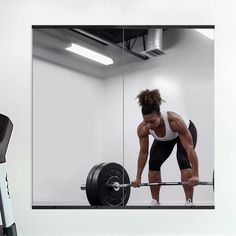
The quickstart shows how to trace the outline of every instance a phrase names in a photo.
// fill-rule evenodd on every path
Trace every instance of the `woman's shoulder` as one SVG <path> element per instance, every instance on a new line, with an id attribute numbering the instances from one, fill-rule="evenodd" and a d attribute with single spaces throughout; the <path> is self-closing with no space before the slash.
<path id="1" fill-rule="evenodd" d="M 170 126 L 173 131 L 177 131 L 183 127 L 185 123 L 184 118 L 180 115 L 175 112 L 171 111 L 169 111 L 167 112 L 168 116 L 168 119 Z"/>
<path id="2" fill-rule="evenodd" d="M 138 132 L 145 127 L 145 122 L 143 120 L 142 123 L 141 121 L 137 127 L 137 132 Z"/>
<path id="3" fill-rule="evenodd" d="M 141 138 L 145 137 L 149 135 L 149 128 L 146 126 L 144 121 L 143 121 L 138 125 L 137 129 L 137 133 L 140 138 Z"/>
<path id="4" fill-rule="evenodd" d="M 172 120 L 181 119 L 181 116 L 175 112 L 171 111 L 166 111 L 167 116 L 169 120 Z"/>

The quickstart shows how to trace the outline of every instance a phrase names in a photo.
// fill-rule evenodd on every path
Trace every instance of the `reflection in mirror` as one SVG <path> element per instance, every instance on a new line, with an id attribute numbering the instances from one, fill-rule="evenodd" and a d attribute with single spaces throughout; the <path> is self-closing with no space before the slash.
<path id="1" fill-rule="evenodd" d="M 198 137 L 195 150 L 199 163 L 198 173 L 200 181 L 212 181 L 212 173 L 214 168 L 213 137 L 213 126 L 214 122 L 213 111 L 213 60 L 214 41 L 204 36 L 193 28 L 146 26 L 67 26 L 61 27 L 33 26 L 33 204 L 34 208 L 54 207 L 95 208 L 123 206 L 127 208 L 203 207 L 214 208 L 214 194 L 211 186 L 195 186 L 192 199 L 195 206 L 186 205 L 186 191 L 179 185 L 161 187 L 158 200 L 161 205 L 153 206 L 153 198 L 158 198 L 153 191 L 159 187 L 145 187 L 135 188 L 130 186 L 130 182 L 137 180 L 137 176 L 145 183 L 150 182 L 150 167 L 162 179 L 155 177 L 155 182 L 175 182 L 184 180 L 176 157 L 177 145 L 173 145 L 173 150 L 163 150 L 169 153 L 160 169 L 156 169 L 162 152 L 154 151 L 153 143 L 155 139 L 148 128 L 144 139 L 146 143 L 146 165 L 140 168 L 140 154 L 143 150 L 138 127 L 148 123 L 155 134 L 165 137 L 168 126 L 177 140 L 181 131 L 175 129 L 171 121 L 167 127 L 163 117 L 167 114 L 167 119 L 175 119 L 174 112 L 187 122 L 191 120 L 197 128 Z M 165 100 L 160 107 L 160 114 L 149 120 L 143 113 L 143 104 L 139 105 L 140 100 L 136 99 L 139 94 L 146 89 L 159 90 L 161 97 Z M 151 127 L 157 121 L 161 121 L 162 126 Z M 154 166 L 149 164 L 154 161 Z"/>

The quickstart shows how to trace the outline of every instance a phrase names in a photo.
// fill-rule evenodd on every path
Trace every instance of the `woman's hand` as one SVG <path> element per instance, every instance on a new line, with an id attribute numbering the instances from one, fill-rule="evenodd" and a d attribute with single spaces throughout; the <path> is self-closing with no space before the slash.
<path id="1" fill-rule="evenodd" d="M 134 187 L 140 187 L 141 181 L 141 179 L 135 179 L 135 180 L 131 182 L 131 186 Z"/>
<path id="2" fill-rule="evenodd" d="M 199 177 L 197 176 L 193 176 L 189 179 L 189 183 L 191 186 L 195 186 L 198 185 L 199 181 Z"/>

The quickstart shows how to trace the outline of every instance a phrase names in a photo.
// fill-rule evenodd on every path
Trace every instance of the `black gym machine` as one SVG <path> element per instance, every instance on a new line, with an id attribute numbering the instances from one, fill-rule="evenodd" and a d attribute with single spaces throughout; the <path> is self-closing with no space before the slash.
<path id="1" fill-rule="evenodd" d="M 11 121 L 7 116 L 0 114 L 0 206 L 2 222 L 3 226 L 0 226 L 0 235 L 9 236 L 17 236 L 16 224 L 14 222 L 12 211 L 11 201 L 8 183 L 6 168 L 6 153 L 10 139 L 13 128 L 13 125 Z"/>

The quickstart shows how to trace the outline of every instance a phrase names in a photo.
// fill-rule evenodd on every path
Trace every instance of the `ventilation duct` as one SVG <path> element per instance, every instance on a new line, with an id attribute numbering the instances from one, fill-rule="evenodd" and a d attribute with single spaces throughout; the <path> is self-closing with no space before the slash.
<path id="1" fill-rule="evenodd" d="M 149 57 L 155 57 L 164 53 L 162 50 L 162 38 L 163 30 L 161 29 L 156 29 L 150 28 L 152 29 L 148 29 L 147 39 L 146 42 L 145 47 L 146 45 L 146 50 L 142 52 L 141 53 Z"/>

